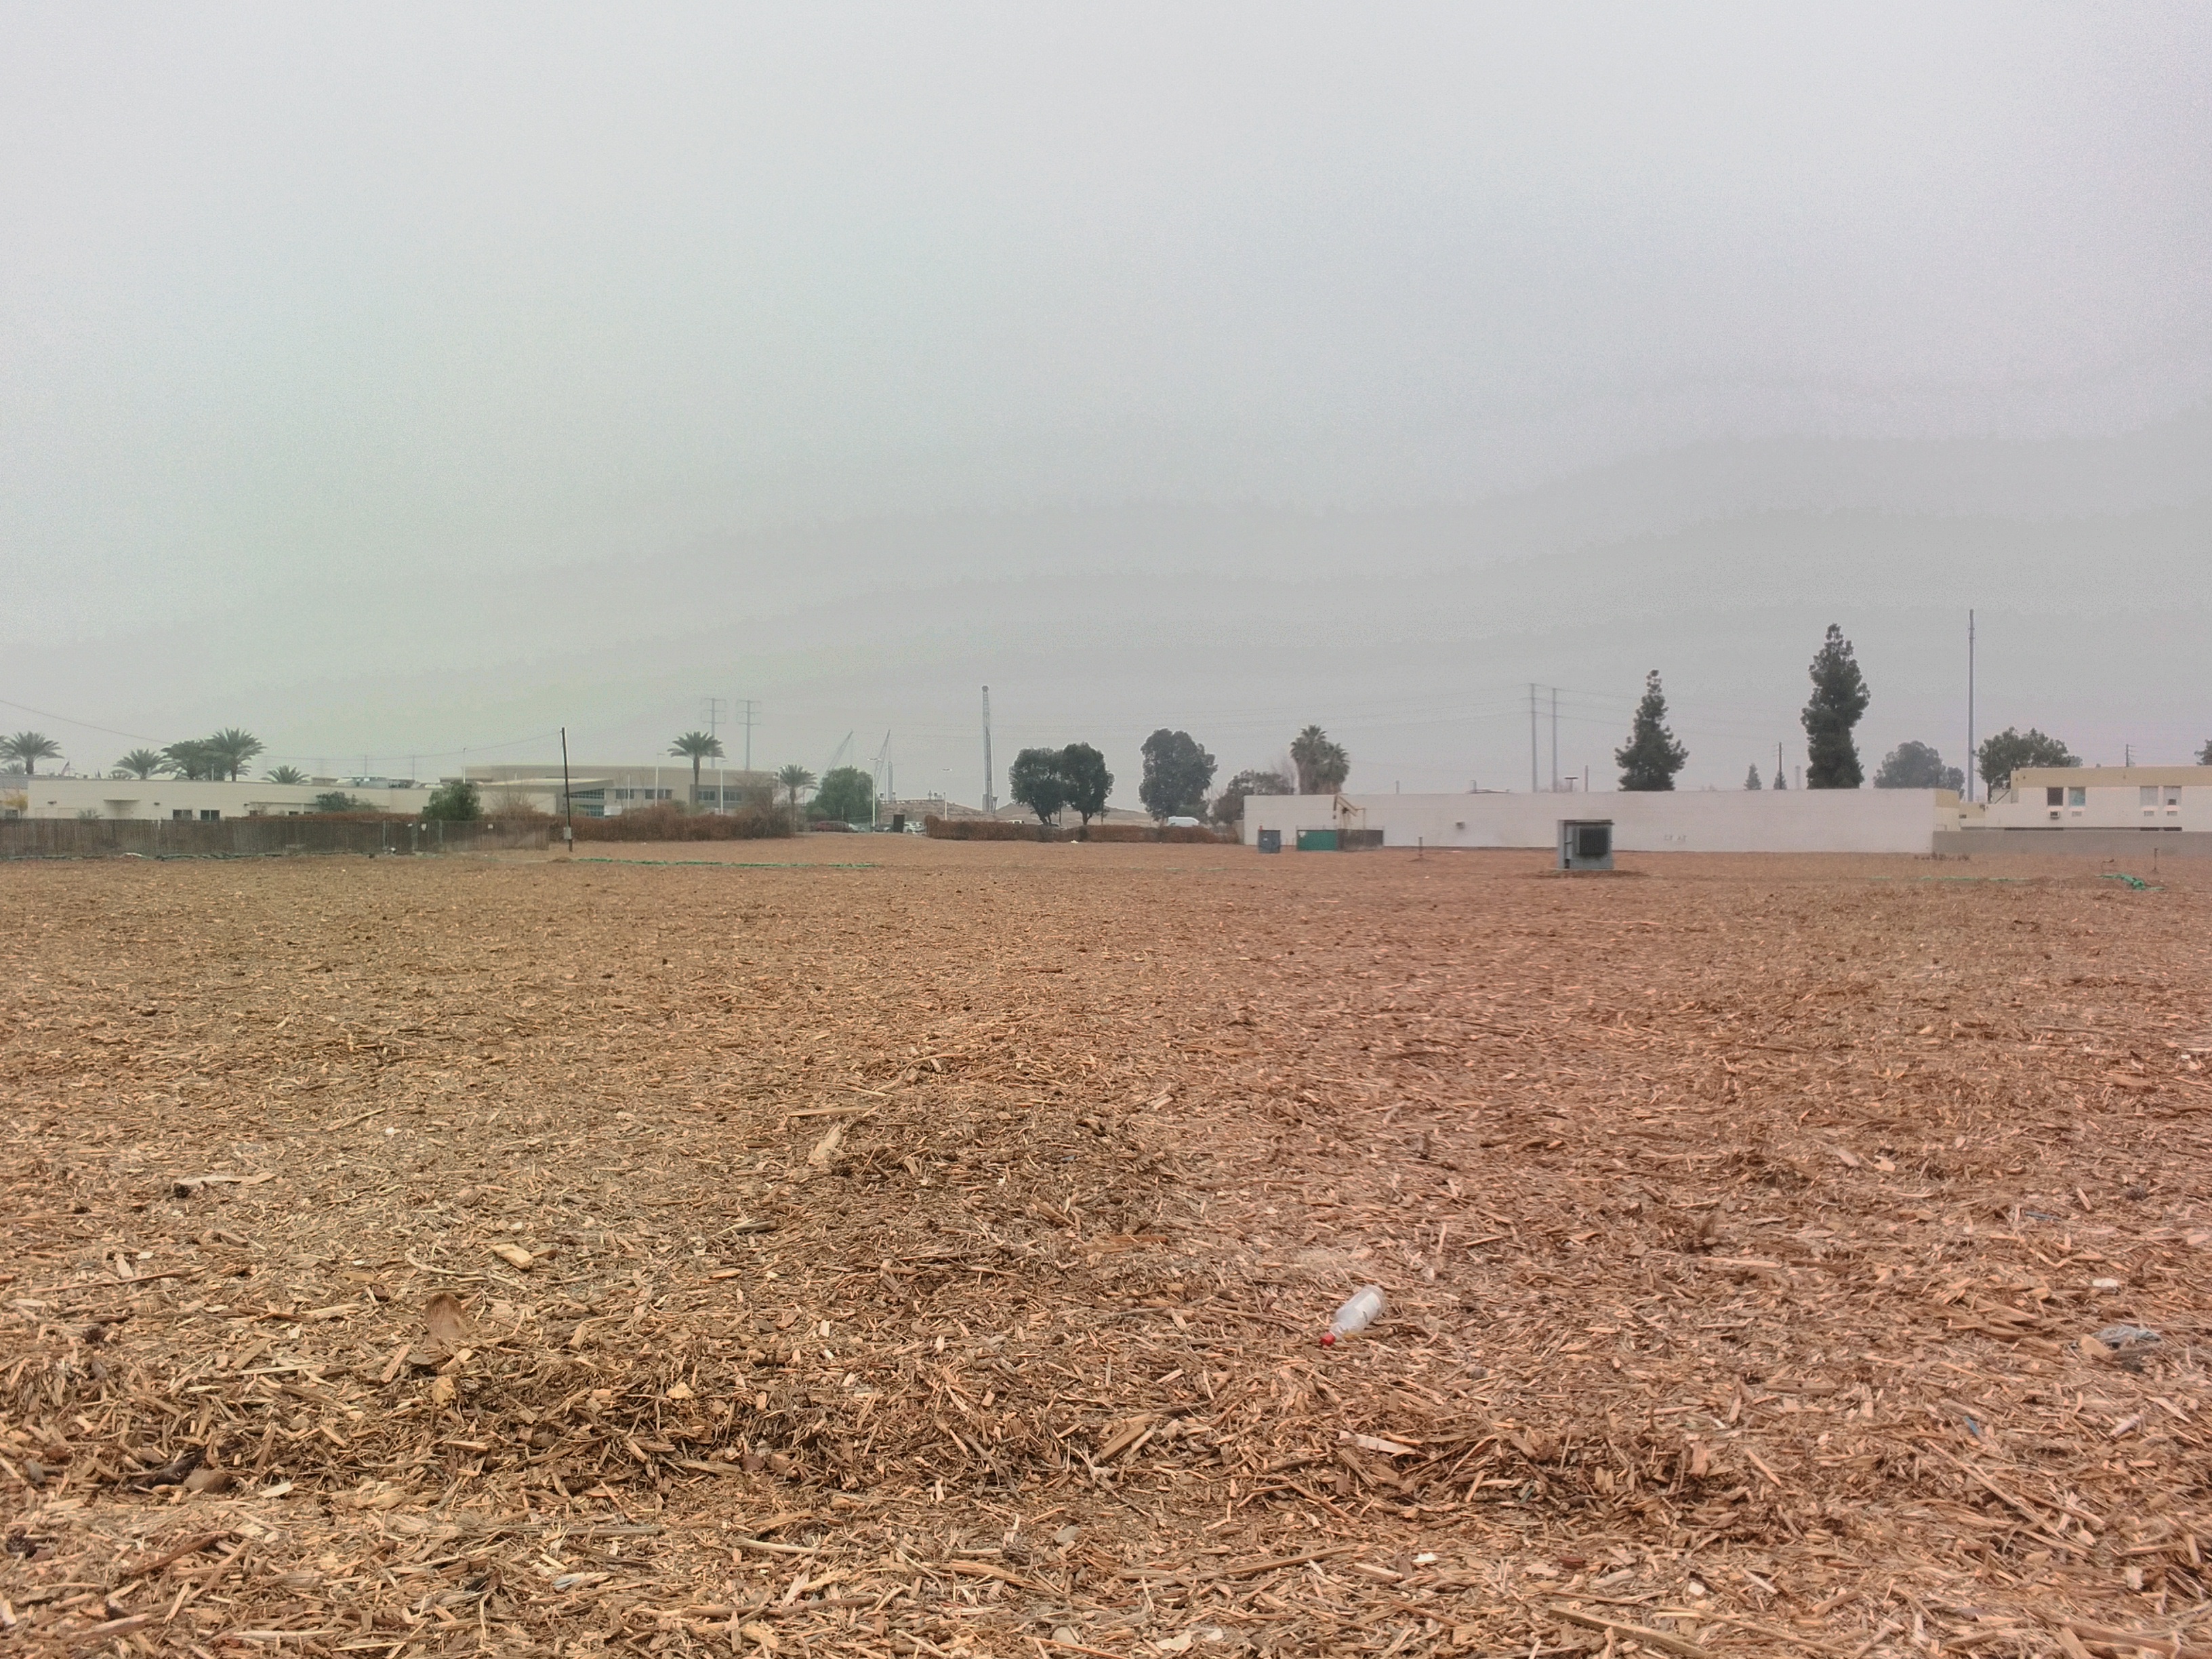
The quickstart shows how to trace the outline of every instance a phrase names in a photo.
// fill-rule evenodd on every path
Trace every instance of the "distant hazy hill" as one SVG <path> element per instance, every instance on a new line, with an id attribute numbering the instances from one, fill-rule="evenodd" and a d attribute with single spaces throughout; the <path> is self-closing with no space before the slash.
<path id="1" fill-rule="evenodd" d="M 1794 732 L 1806 663 L 1827 620 L 1844 623 L 1876 689 L 1869 746 L 1924 735 L 1952 753 L 1962 743 L 1963 611 L 1984 616 L 1982 727 L 2033 721 L 2113 759 L 2122 741 L 2171 759 L 2212 731 L 2212 411 L 2119 438 L 1925 443 L 1795 441 L 1707 445 L 1633 459 L 1494 499 L 1389 513 L 1304 513 L 1251 505 L 1096 507 L 786 527 L 497 580 L 458 572 L 426 590 L 337 570 L 131 640 L 20 641 L 15 682 L 52 707 L 104 712 L 108 724 L 254 724 L 277 753 L 521 734 L 563 719 L 595 732 L 595 751 L 665 745 L 662 727 L 705 690 L 757 695 L 776 708 L 778 755 L 827 750 L 848 727 L 900 730 L 916 788 L 967 785 L 975 684 L 998 687 L 1009 754 L 1018 741 L 1095 733 L 1132 787 L 1137 741 L 1157 723 L 1188 726 L 1234 767 L 1271 758 L 1295 720 L 1320 719 L 1351 739 L 1364 787 L 1527 779 L 1526 726 L 1510 705 L 1530 678 L 1629 699 L 1645 667 L 1662 668 L 1694 752 L 1690 780 L 1728 784 Z M 1562 766 L 1603 768 L 1620 720 L 1563 729 Z M 311 609 L 346 621 L 309 635 L 295 620 Z"/>

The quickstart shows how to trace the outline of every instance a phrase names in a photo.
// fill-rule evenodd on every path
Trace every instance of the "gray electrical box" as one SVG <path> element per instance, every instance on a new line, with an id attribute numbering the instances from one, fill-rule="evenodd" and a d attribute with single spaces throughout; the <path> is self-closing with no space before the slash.
<path id="1" fill-rule="evenodd" d="M 1613 870 L 1613 823 L 1609 820 L 1562 820 L 1558 824 L 1558 868 L 1561 870 Z"/>

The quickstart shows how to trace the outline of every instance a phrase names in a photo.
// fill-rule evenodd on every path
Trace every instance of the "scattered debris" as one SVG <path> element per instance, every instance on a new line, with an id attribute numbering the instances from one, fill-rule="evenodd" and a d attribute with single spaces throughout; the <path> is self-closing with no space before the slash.
<path id="1" fill-rule="evenodd" d="M 430 1344 L 447 1352 L 467 1346 L 471 1339 L 471 1325 L 461 1301 L 449 1291 L 434 1293 L 423 1305 L 423 1325 Z"/>
<path id="2" fill-rule="evenodd" d="M 1361 1332 L 1384 1315 L 1388 1301 L 1381 1287 L 1370 1285 L 1360 1289 L 1341 1304 L 1332 1316 L 1320 1340 L 1323 1346 L 1332 1346 L 1346 1336 Z"/>

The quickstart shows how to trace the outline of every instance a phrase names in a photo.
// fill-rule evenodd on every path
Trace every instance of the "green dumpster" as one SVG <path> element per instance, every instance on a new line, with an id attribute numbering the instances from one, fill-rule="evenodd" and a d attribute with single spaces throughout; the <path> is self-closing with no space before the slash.
<path id="1" fill-rule="evenodd" d="M 1339 836 L 1337 830 L 1301 830 L 1297 833 L 1296 849 L 1300 852 L 1339 850 Z"/>

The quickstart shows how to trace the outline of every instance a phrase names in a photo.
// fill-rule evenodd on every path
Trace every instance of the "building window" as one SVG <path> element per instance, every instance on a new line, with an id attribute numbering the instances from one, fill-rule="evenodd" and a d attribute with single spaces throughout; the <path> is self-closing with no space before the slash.
<path id="1" fill-rule="evenodd" d="M 2082 787 L 2069 787 L 2067 792 L 2069 806 L 2078 808 L 2086 805 L 2086 788 Z"/>
<path id="2" fill-rule="evenodd" d="M 172 813 L 173 821 L 191 821 L 193 816 L 192 812 L 188 809 L 174 809 Z"/>
<path id="3" fill-rule="evenodd" d="M 205 809 L 199 811 L 198 817 L 200 822 L 214 822 L 220 821 L 222 815 L 219 809 Z"/>
<path id="4" fill-rule="evenodd" d="M 2179 786 L 2167 786 L 2165 791 L 2165 805 L 2169 813 L 2178 812 L 2181 803 L 2181 789 Z"/>
<path id="5" fill-rule="evenodd" d="M 2146 811 L 2154 811 L 2158 802 L 2159 791 L 2156 786 L 2142 786 L 2139 791 L 2139 798 L 2142 809 Z"/>
<path id="6" fill-rule="evenodd" d="M 2065 791 L 2063 787 L 2051 787 L 2046 788 L 2046 805 L 2052 807 L 2061 806 L 2064 804 Z"/>

